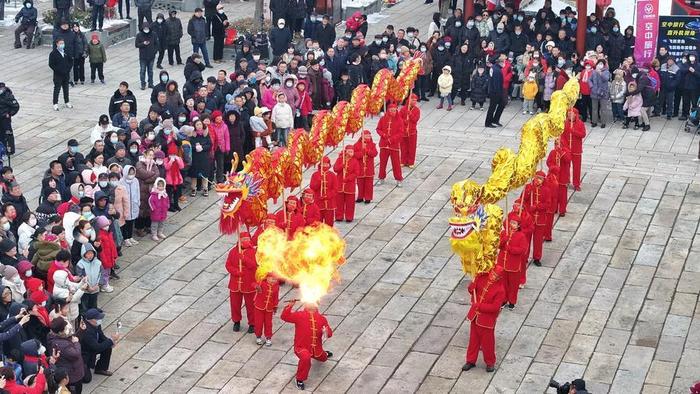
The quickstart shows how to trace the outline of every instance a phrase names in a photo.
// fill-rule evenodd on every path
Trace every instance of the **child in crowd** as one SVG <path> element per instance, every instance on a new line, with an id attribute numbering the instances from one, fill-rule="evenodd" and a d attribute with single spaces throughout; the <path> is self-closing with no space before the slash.
<path id="1" fill-rule="evenodd" d="M 167 218 L 167 211 L 168 213 L 170 203 L 168 195 L 166 191 L 166 181 L 162 178 L 158 177 L 156 180 L 150 194 L 149 200 L 149 205 L 151 209 L 151 236 L 152 240 L 157 242 L 166 238 L 164 231 L 164 223 Z"/>
<path id="2" fill-rule="evenodd" d="M 287 136 L 291 128 L 293 127 L 294 115 L 292 108 L 287 102 L 285 93 L 278 93 L 277 98 L 277 102 L 272 110 L 271 119 L 275 125 L 276 137 L 278 146 L 286 147 Z"/>
<path id="3" fill-rule="evenodd" d="M 95 221 L 95 227 L 98 231 L 97 238 L 99 240 L 101 247 L 99 253 L 99 259 L 102 264 L 100 288 L 100 291 L 108 293 L 114 292 L 109 283 L 110 276 L 118 258 L 117 248 L 112 234 L 110 231 L 110 220 L 104 216 L 99 216 Z"/>
<path id="4" fill-rule="evenodd" d="M 272 330 L 272 316 L 277 311 L 279 296 L 279 281 L 272 273 L 268 273 L 264 279 L 257 284 L 254 299 L 255 312 L 254 310 L 255 322 L 254 329 L 256 338 L 256 342 L 259 346 L 263 344 L 262 336 L 264 331 L 265 337 L 265 346 L 271 346 Z"/>
<path id="5" fill-rule="evenodd" d="M 437 109 L 442 109 L 445 99 L 447 99 L 448 105 L 447 111 L 452 111 L 452 89 L 454 80 L 451 74 L 451 68 L 449 65 L 445 65 L 442 69 L 442 74 L 438 78 L 437 82 L 439 90 L 440 96 L 440 103 L 437 107 Z"/>
<path id="6" fill-rule="evenodd" d="M 612 103 L 613 123 L 625 120 L 625 116 L 623 111 L 623 107 L 627 90 L 627 86 L 624 77 L 624 71 L 620 69 L 614 71 L 614 76 L 613 80 L 610 84 L 610 96 Z"/>
<path id="7" fill-rule="evenodd" d="M 99 258 L 97 257 L 95 249 L 91 243 L 87 242 L 81 246 L 81 257 L 76 266 L 76 272 L 78 276 L 85 277 L 88 286 L 83 297 L 83 301 L 82 303 L 86 310 L 99 307 L 97 303 L 100 286 L 102 275 L 102 264 Z M 96 246 L 101 247 L 100 241 L 95 241 Z"/>
<path id="8" fill-rule="evenodd" d="M 627 111 L 627 115 L 623 125 L 623 129 L 627 129 L 629 126 L 629 124 L 633 119 L 635 123 L 634 128 L 636 131 L 639 127 L 639 118 L 641 115 L 643 100 L 641 95 L 637 88 L 636 82 L 632 81 L 627 85 L 627 91 L 625 102 L 622 109 Z"/>
<path id="9" fill-rule="evenodd" d="M 528 114 L 533 115 L 535 112 L 535 107 L 534 102 L 538 92 L 538 85 L 535 79 L 534 73 L 530 73 L 527 78 L 522 87 L 523 99 L 522 114 Z"/>
<path id="10" fill-rule="evenodd" d="M 178 212 L 182 209 L 179 206 L 180 187 L 183 183 L 182 171 L 185 166 L 183 159 L 178 154 L 178 150 L 177 146 L 173 144 L 168 144 L 168 151 L 163 163 L 165 171 L 166 191 L 170 199 L 168 211 L 173 212 Z"/>
<path id="11" fill-rule="evenodd" d="M 272 148 L 272 141 L 271 137 L 272 131 L 268 126 L 265 118 L 269 119 L 270 115 L 270 110 L 266 107 L 256 107 L 254 111 L 254 116 L 251 116 L 250 121 L 251 129 L 255 137 L 254 142 L 256 147 L 263 147 Z"/>
<path id="12" fill-rule="evenodd" d="M 477 104 L 479 105 L 479 110 L 483 110 L 484 103 L 485 103 L 488 91 L 489 77 L 488 73 L 485 72 L 485 68 L 483 63 L 478 63 L 477 68 L 472 77 L 471 84 L 471 95 L 470 93 L 471 103 L 472 103 L 470 109 L 474 110 Z"/>
<path id="13" fill-rule="evenodd" d="M 298 93 L 300 97 L 300 103 L 297 112 L 298 112 L 297 121 L 295 124 L 297 127 L 302 128 L 307 131 L 309 131 L 310 123 L 310 116 L 313 110 L 313 105 L 311 97 L 306 89 L 307 85 L 304 81 L 299 81 L 296 86 Z"/>
<path id="14" fill-rule="evenodd" d="M 551 100 L 551 97 L 556 87 L 556 76 L 553 67 L 548 67 L 545 75 L 544 82 L 544 90 L 542 100 L 543 98 L 543 106 L 542 111 L 548 111 Z"/>
<path id="15" fill-rule="evenodd" d="M 107 60 L 106 52 L 104 46 L 99 39 L 99 35 L 97 33 L 93 33 L 87 49 L 90 65 L 90 77 L 91 83 L 95 83 L 96 73 L 102 84 L 105 84 L 105 78 L 103 72 L 104 64 Z"/>

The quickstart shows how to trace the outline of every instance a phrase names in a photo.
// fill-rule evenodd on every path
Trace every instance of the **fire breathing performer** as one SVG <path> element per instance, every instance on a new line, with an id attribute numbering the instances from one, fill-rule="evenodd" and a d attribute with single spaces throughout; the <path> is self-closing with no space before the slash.
<path id="1" fill-rule="evenodd" d="M 391 159 L 392 170 L 394 178 L 398 187 L 401 187 L 401 183 L 403 179 L 400 161 L 400 143 L 404 130 L 403 120 L 398 114 L 396 103 L 390 103 L 388 107 L 386 114 L 379 119 L 377 126 L 377 132 L 380 137 L 379 145 L 380 151 L 379 179 L 378 184 L 382 184 L 386 176 L 386 169 L 388 160 Z"/>
<path id="2" fill-rule="evenodd" d="M 265 340 L 265 346 L 272 346 L 272 316 L 277 310 L 279 298 L 279 289 L 280 285 L 278 280 L 273 273 L 269 272 L 257 285 L 254 299 L 255 313 L 255 329 L 256 342 L 259 346 L 263 344 L 262 334 L 264 330 Z"/>
<path id="3" fill-rule="evenodd" d="M 236 332 L 240 331 L 240 324 L 242 317 L 241 310 L 243 301 L 245 300 L 246 315 L 248 323 L 248 333 L 253 333 L 255 321 L 254 314 L 254 299 L 256 283 L 255 278 L 255 273 L 257 268 L 256 255 L 256 249 L 252 243 L 248 232 L 239 232 L 239 243 L 234 246 L 230 251 L 227 258 L 225 266 L 229 274 L 229 280 L 231 319 L 233 323 L 233 331 Z"/>
<path id="4" fill-rule="evenodd" d="M 568 194 L 568 185 L 570 181 L 571 152 L 567 147 L 562 144 L 560 139 L 556 139 L 554 149 L 549 154 L 547 158 L 547 163 L 548 167 L 558 167 L 558 193 L 557 200 L 558 204 L 556 212 L 558 212 L 560 217 L 565 216 L 567 210 Z"/>
<path id="5" fill-rule="evenodd" d="M 506 297 L 504 286 L 502 266 L 496 265 L 491 271 L 478 274 L 469 285 L 468 289 L 471 299 L 471 306 L 466 318 L 471 321 L 469 342 L 466 354 L 466 362 L 462 368 L 463 371 L 468 371 L 476 366 L 479 352 L 481 349 L 487 372 L 494 372 L 496 360 L 495 347 L 495 326 L 502 305 Z"/>
<path id="6" fill-rule="evenodd" d="M 527 250 L 527 238 L 520 228 L 521 218 L 516 212 L 509 213 L 505 227 L 501 232 L 499 246 L 499 254 L 497 260 L 497 264 L 503 266 L 504 274 L 504 282 L 506 297 L 504 304 L 511 310 L 515 307 L 517 300 L 524 256 Z"/>
<path id="7" fill-rule="evenodd" d="M 364 130 L 358 140 L 354 145 L 355 156 L 360 164 L 360 172 L 357 178 L 357 196 L 356 203 L 364 201 L 365 204 L 369 204 L 373 198 L 374 176 L 374 168 L 375 158 L 378 154 L 376 145 L 369 130 Z"/>
<path id="8" fill-rule="evenodd" d="M 570 150 L 571 154 L 571 162 L 573 170 L 573 175 L 572 182 L 575 190 L 580 192 L 580 187 L 582 151 L 583 140 L 586 136 L 586 132 L 585 123 L 579 118 L 579 113 L 575 108 L 571 108 L 567 114 L 567 118 L 565 122 L 564 131 L 561 137 L 562 139 L 562 144 Z"/>
<path id="9" fill-rule="evenodd" d="M 341 221 L 352 222 L 354 218 L 355 204 L 356 179 L 360 172 L 360 165 L 355 157 L 354 150 L 352 145 L 347 145 L 343 150 L 334 163 L 333 169 L 336 174 L 339 187 L 337 193 L 335 221 Z"/>
<path id="10" fill-rule="evenodd" d="M 302 204 L 301 213 L 303 217 L 306 226 L 314 225 L 321 222 L 321 215 L 320 210 L 314 199 L 314 192 L 310 187 L 304 190 L 302 197 Z"/>
<path id="11" fill-rule="evenodd" d="M 323 349 L 323 333 L 325 332 L 327 338 L 331 338 L 333 333 L 324 315 L 319 312 L 316 303 L 305 303 L 303 309 L 292 311 L 296 301 L 291 299 L 281 313 L 281 320 L 295 325 L 294 352 L 299 359 L 296 377 L 296 387 L 303 391 L 305 387 L 304 382 L 307 378 L 310 370 L 312 358 L 322 362 L 324 362 L 334 354 Z"/>
<path id="12" fill-rule="evenodd" d="M 541 262 L 543 245 L 547 224 L 546 215 L 551 203 L 551 197 L 548 189 L 544 184 L 546 174 L 542 171 L 537 171 L 532 182 L 526 185 L 524 195 L 525 204 L 529 206 L 531 210 L 533 218 L 532 252 L 533 262 L 534 266 L 541 266 Z"/>
<path id="13" fill-rule="evenodd" d="M 406 105 L 402 106 L 399 111 L 399 117 L 404 121 L 404 132 L 401 141 L 401 164 L 410 168 L 413 168 L 415 163 L 417 142 L 417 124 L 420 120 L 421 114 L 420 108 L 417 106 L 418 98 L 416 95 L 412 93 L 407 101 Z"/>
<path id="14" fill-rule="evenodd" d="M 314 192 L 315 196 L 315 200 L 319 205 L 322 221 L 329 226 L 334 226 L 338 183 L 336 175 L 331 169 L 330 159 L 324 156 L 318 167 L 317 171 L 313 173 L 310 182 L 310 187 Z"/>

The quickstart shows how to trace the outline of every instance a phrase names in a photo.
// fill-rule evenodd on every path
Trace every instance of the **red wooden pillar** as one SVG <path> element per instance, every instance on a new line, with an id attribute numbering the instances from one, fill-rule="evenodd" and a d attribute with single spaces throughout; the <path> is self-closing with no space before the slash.
<path id="1" fill-rule="evenodd" d="M 578 21 L 576 35 L 576 45 L 579 56 L 583 55 L 585 50 L 585 46 L 587 13 L 587 0 L 576 0 L 577 5 Z"/>
<path id="2" fill-rule="evenodd" d="M 474 0 L 464 0 L 464 4 L 463 9 L 464 10 L 463 15 L 464 20 L 468 20 L 468 18 L 473 16 L 474 12 Z"/>

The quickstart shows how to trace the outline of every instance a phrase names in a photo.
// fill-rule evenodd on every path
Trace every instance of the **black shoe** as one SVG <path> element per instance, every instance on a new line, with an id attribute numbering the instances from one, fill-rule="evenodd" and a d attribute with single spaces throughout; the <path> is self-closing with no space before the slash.
<path id="1" fill-rule="evenodd" d="M 89 31 L 91 32 L 95 32 L 96 30 L 97 29 L 93 28 Z"/>
<path id="2" fill-rule="evenodd" d="M 434 92 L 433 94 L 432 92 L 427 95 L 429 97 L 434 97 Z"/>
<path id="3" fill-rule="evenodd" d="M 623 124 L 622 129 L 628 129 L 629 125 L 628 127 L 628 124 Z"/>
<path id="4" fill-rule="evenodd" d="M 491 373 L 495 371 L 495 367 L 493 366 L 487 366 L 486 368 L 486 372 L 487 372 Z"/>
<path id="5" fill-rule="evenodd" d="M 168 208 L 168 212 L 174 212 L 172 213 L 176 212 L 176 209 L 172 206 L 171 206 Z"/>
<path id="6" fill-rule="evenodd" d="M 360 198 L 356 199 L 356 203 L 359 203 L 363 201 L 363 199 L 358 199 Z"/>
<path id="7" fill-rule="evenodd" d="M 164 69 L 163 68 L 161 64 L 157 64 L 156 67 L 156 68 L 160 69 Z"/>
<path id="8" fill-rule="evenodd" d="M 349 223 L 353 221 L 352 219 L 346 219 L 345 221 Z"/>
<path id="9" fill-rule="evenodd" d="M 650 130 L 650 126 L 649 125 L 645 125 L 642 129 L 642 131 L 648 131 Z"/>
<path id="10" fill-rule="evenodd" d="M 103 32 L 103 29 L 101 28 L 98 29 L 99 32 Z"/>
<path id="11" fill-rule="evenodd" d="M 299 381 L 295 379 L 296 385 L 296 387 L 300 390 L 305 390 L 305 386 L 303 381 Z"/>
<path id="12" fill-rule="evenodd" d="M 687 116 L 682 116 L 678 117 L 679 122 L 680 121 L 684 121 L 687 120 Z"/>
<path id="13" fill-rule="evenodd" d="M 461 104 L 462 106 L 466 106 L 466 104 L 465 100 L 461 100 Z"/>
<path id="14" fill-rule="evenodd" d="M 205 67 L 208 68 L 212 68 L 214 67 L 210 64 L 206 64 Z"/>
<path id="15" fill-rule="evenodd" d="M 421 97 L 420 100 L 421 101 L 428 102 L 429 100 L 428 98 L 424 96 L 425 97 Z"/>
<path id="16" fill-rule="evenodd" d="M 72 81 L 69 82 L 70 87 L 74 87 L 75 85 L 76 84 Z"/>
<path id="17" fill-rule="evenodd" d="M 602 123 L 600 127 L 603 129 L 607 126 L 606 125 L 605 123 Z"/>
<path id="18" fill-rule="evenodd" d="M 331 358 L 333 355 L 334 354 L 330 351 L 326 351 L 327 357 L 327 358 Z"/>
<path id="19" fill-rule="evenodd" d="M 666 120 L 670 120 L 673 118 L 671 116 L 667 116 L 666 119 Z"/>
<path id="20" fill-rule="evenodd" d="M 493 123 L 498 127 L 503 127 L 503 125 L 498 122 Z"/>
<path id="21" fill-rule="evenodd" d="M 169 65 L 172 66 L 175 64 L 173 62 L 169 62 Z"/>
<path id="22" fill-rule="evenodd" d="M 113 268 L 114 270 L 118 270 L 122 268 L 117 264 L 115 264 Z"/>
<path id="23" fill-rule="evenodd" d="M 512 311 L 513 309 L 514 311 L 515 304 L 509 303 L 507 306 L 508 309 Z"/>
<path id="24" fill-rule="evenodd" d="M 143 90 L 147 89 L 146 88 L 146 85 L 141 85 L 140 89 Z"/>
<path id="25" fill-rule="evenodd" d="M 240 322 L 234 322 L 233 327 L 233 331 L 235 332 L 239 332 L 240 330 Z"/>
<path id="26" fill-rule="evenodd" d="M 154 87 L 155 86 L 151 83 L 149 83 L 148 86 L 149 89 L 153 89 Z"/>
<path id="27" fill-rule="evenodd" d="M 179 65 L 183 65 L 184 64 L 180 61 L 175 64 Z"/>
<path id="28" fill-rule="evenodd" d="M 591 127 L 594 127 L 592 128 L 597 127 L 597 123 L 591 123 Z"/>
<path id="29" fill-rule="evenodd" d="M 247 332 L 247 333 L 251 334 L 249 333 L 254 333 L 254 325 L 249 325 Z"/>
<path id="30" fill-rule="evenodd" d="M 533 264 L 538 267 L 541 267 L 542 265 L 540 261 L 541 260 L 533 260 Z"/>
<path id="31" fill-rule="evenodd" d="M 110 278 L 117 279 L 117 280 L 121 278 L 120 277 L 114 270 L 111 270 L 110 274 Z"/>
<path id="32" fill-rule="evenodd" d="M 484 126 L 487 128 L 496 128 L 498 127 L 493 124 L 488 124 Z"/>
<path id="33" fill-rule="evenodd" d="M 365 205 L 366 204 L 368 204 L 372 201 L 370 200 L 364 200 Z"/>
<path id="34" fill-rule="evenodd" d="M 94 373 L 95 375 L 112 376 L 113 374 L 111 371 L 107 370 L 95 370 Z"/>
<path id="35" fill-rule="evenodd" d="M 476 366 L 475 364 L 471 363 L 466 363 L 461 367 L 462 371 L 468 371 Z"/>

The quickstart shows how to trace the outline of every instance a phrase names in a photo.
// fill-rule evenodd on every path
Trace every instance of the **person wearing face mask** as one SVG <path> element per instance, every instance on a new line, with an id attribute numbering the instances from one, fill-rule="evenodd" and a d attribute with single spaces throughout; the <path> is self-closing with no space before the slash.
<path id="1" fill-rule="evenodd" d="M 595 51 L 598 45 L 605 45 L 605 39 L 597 24 L 591 24 L 586 33 L 585 50 L 588 51 Z"/>
<path id="2" fill-rule="evenodd" d="M 90 241 L 82 244 L 80 254 L 81 258 L 76 264 L 75 269 L 77 275 L 86 278 L 88 286 L 81 300 L 85 308 L 97 308 L 97 303 L 98 295 L 100 291 L 100 287 L 102 267 L 102 263 L 98 256 L 98 252 Z M 98 240 L 94 240 L 96 247 L 99 243 L 98 249 L 101 250 L 101 242 Z M 91 228 L 90 233 L 91 237 L 95 236 L 95 230 Z"/>
<path id="3" fill-rule="evenodd" d="M 141 86 L 141 90 L 145 90 L 146 86 L 146 72 L 148 75 L 148 87 L 153 89 L 153 65 L 160 43 L 158 36 L 150 29 L 150 21 L 143 23 L 141 31 L 136 36 L 135 41 L 135 45 L 139 50 L 140 76 Z"/>
<path id="4" fill-rule="evenodd" d="M 84 370 L 87 376 L 82 380 L 87 382 L 92 380 L 90 372 L 94 367 L 94 375 L 112 376 L 112 372 L 109 369 L 111 359 L 112 349 L 120 339 L 119 333 L 114 334 L 110 337 L 107 337 L 102 330 L 102 321 L 105 315 L 100 309 L 92 308 L 86 311 L 83 317 L 84 328 L 81 327 L 84 333 L 80 337 L 80 347 L 85 366 Z"/>
<path id="5" fill-rule="evenodd" d="M 144 151 L 144 161 L 138 161 L 135 167 L 136 173 L 135 175 L 139 182 L 140 197 L 139 214 L 135 224 L 136 234 L 142 237 L 146 235 L 147 231 L 150 227 L 150 209 L 148 204 L 148 200 L 150 196 L 150 192 L 156 180 L 160 175 L 159 169 L 154 160 L 154 153 L 152 150 Z"/>
<path id="6" fill-rule="evenodd" d="M 269 40 L 272 51 L 275 57 L 283 55 L 289 46 L 292 41 L 292 33 L 290 29 L 286 27 L 286 22 L 284 18 L 280 18 L 277 23 L 276 27 L 272 28 L 269 34 Z"/>
<path id="7" fill-rule="evenodd" d="M 230 293 L 230 303 L 231 319 L 233 323 L 233 331 L 236 332 L 240 331 L 242 316 L 241 309 L 243 300 L 245 300 L 246 313 L 248 324 L 248 333 L 253 333 L 255 324 L 254 313 L 255 279 L 255 275 L 257 264 L 255 254 L 256 250 L 252 243 L 248 232 L 241 232 L 239 237 L 240 241 L 230 251 L 227 257 L 225 266 L 230 276 L 228 286 Z"/>
<path id="8" fill-rule="evenodd" d="M 494 51 L 502 53 L 508 53 L 510 50 L 511 42 L 509 34 L 505 32 L 505 24 L 499 23 L 495 30 L 491 31 L 488 39 L 494 43 Z"/>
<path id="9" fill-rule="evenodd" d="M 27 50 L 31 48 L 34 31 L 37 25 L 38 11 L 35 9 L 31 0 L 24 0 L 23 5 L 25 6 L 16 14 L 14 19 L 16 24 L 19 24 L 14 32 L 15 38 L 15 48 L 18 49 L 22 47 L 22 44 L 20 38 L 22 33 L 25 33 L 26 46 Z"/>
<path id="10" fill-rule="evenodd" d="M 438 89 L 437 85 L 437 81 L 442 72 L 443 67 L 452 63 L 452 58 L 445 44 L 448 39 L 451 43 L 451 38 L 445 36 L 445 39 L 437 42 L 436 46 L 432 52 L 432 58 L 433 62 L 432 66 L 432 75 L 431 92 L 427 97 L 432 97 Z"/>
<path id="11" fill-rule="evenodd" d="M 37 227 L 37 219 L 35 215 L 30 211 L 25 211 L 22 217 L 22 222 L 19 226 L 18 231 L 18 242 L 17 244 L 19 253 L 23 254 L 24 256 L 28 255 L 29 244 L 35 231 Z"/>
<path id="12" fill-rule="evenodd" d="M 434 12 L 429 27 L 426 33 L 431 36 L 435 31 L 440 32 L 441 35 L 443 31 L 441 21 L 441 16 L 439 12 Z M 461 20 L 460 18 L 460 22 L 461 24 Z"/>
<path id="13" fill-rule="evenodd" d="M 610 95 L 609 82 L 611 75 L 607 67 L 605 60 L 602 59 L 597 61 L 595 68 L 589 79 L 590 89 L 590 96 L 592 100 L 592 104 L 591 123 L 592 127 L 596 127 L 600 123 L 601 128 L 605 128 L 608 116 L 607 104 L 610 100 Z"/>
<path id="14" fill-rule="evenodd" d="M 682 110 L 678 119 L 682 121 L 686 120 L 689 114 L 690 108 L 695 106 L 698 101 L 698 88 L 700 85 L 700 67 L 695 53 L 692 53 L 683 58 L 679 68 L 681 92 L 682 106 Z M 678 100 L 676 100 L 674 114 L 678 113 L 678 109 L 679 105 Z"/>
<path id="15" fill-rule="evenodd" d="M 56 46 L 51 52 L 49 56 L 49 66 L 53 72 L 53 82 L 54 86 L 53 91 L 53 108 L 55 111 L 59 111 L 58 102 L 59 92 L 62 90 L 65 107 L 69 109 L 73 107 L 69 99 L 69 82 L 70 72 L 72 68 L 72 58 L 69 57 L 65 50 L 66 46 L 65 42 L 61 37 L 55 42 Z"/>
<path id="16" fill-rule="evenodd" d="M 67 317 L 58 316 L 51 320 L 50 327 L 50 331 L 47 336 L 48 344 L 48 348 L 57 350 L 62 356 L 57 359 L 55 365 L 56 369 L 64 371 L 67 375 L 69 380 L 68 388 L 73 393 L 77 393 L 82 391 L 83 378 L 85 374 L 85 366 L 81 351 L 81 347 L 79 338 L 73 335 L 72 327 L 68 322 Z"/>
<path id="17" fill-rule="evenodd" d="M 126 191 L 125 196 L 126 203 L 124 207 L 123 218 L 124 216 L 124 226 L 121 227 L 124 240 L 124 245 L 129 247 L 139 243 L 133 239 L 133 232 L 134 224 L 139 215 L 140 201 L 141 201 L 140 194 L 139 182 L 136 178 L 136 171 L 134 167 L 130 165 L 123 166 L 121 184 Z"/>
<path id="18" fill-rule="evenodd" d="M 158 38 L 156 48 L 158 55 L 156 63 L 156 67 L 159 69 L 163 69 L 162 64 L 163 59 L 165 55 L 165 51 L 167 46 L 167 29 L 164 23 L 166 19 L 162 13 L 158 13 L 156 17 L 156 22 L 149 25 L 153 32 Z"/>
<path id="19" fill-rule="evenodd" d="M 608 54 L 609 68 L 613 70 L 617 69 L 620 65 L 624 56 L 623 56 L 625 44 L 625 40 L 620 32 L 619 23 L 612 26 L 607 39 L 607 46 Z"/>
<path id="20" fill-rule="evenodd" d="M 223 54 L 225 31 L 229 25 L 228 17 L 225 13 L 223 4 L 217 4 L 216 6 L 216 13 L 210 17 L 207 17 L 207 21 L 211 20 L 211 27 L 213 42 L 213 59 L 215 63 L 219 63 L 223 62 Z M 214 1 L 218 3 L 218 0 Z"/>

